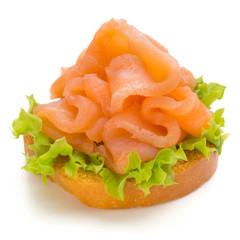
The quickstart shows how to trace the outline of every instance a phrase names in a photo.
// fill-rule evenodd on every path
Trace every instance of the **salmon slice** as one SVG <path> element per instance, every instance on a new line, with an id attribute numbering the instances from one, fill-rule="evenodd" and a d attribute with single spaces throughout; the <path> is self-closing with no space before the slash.
<path id="1" fill-rule="evenodd" d="M 63 71 L 63 73 L 52 85 L 50 89 L 51 97 L 51 99 L 60 98 L 64 97 L 63 96 L 63 92 L 67 82 L 74 78 L 78 77 L 82 76 L 81 75 L 78 70 L 79 70 L 79 67 L 75 65 L 76 66 L 70 67 L 72 68 L 66 71 Z"/>
<path id="2" fill-rule="evenodd" d="M 174 90 L 167 96 L 161 96 L 149 98 L 145 98 L 145 99 L 142 104 L 142 109 L 144 109 L 144 112 L 150 111 L 155 112 L 160 111 L 161 113 L 161 110 L 168 113 L 168 114 L 176 116 L 188 114 L 196 105 L 199 100 L 196 94 L 193 93 L 189 87 L 179 87 Z"/>
<path id="3" fill-rule="evenodd" d="M 152 44 L 160 50 L 166 53 L 169 53 L 167 48 L 166 48 L 161 44 L 151 37 L 146 34 L 144 35 L 150 40 Z"/>
<path id="4" fill-rule="evenodd" d="M 96 103 L 100 105 L 104 116 L 109 117 L 110 115 L 110 104 L 111 98 L 110 94 L 109 85 L 108 83 L 98 78 L 96 74 L 86 74 L 84 77 L 84 88 L 87 96 L 93 100 Z"/>
<path id="5" fill-rule="evenodd" d="M 193 75 L 190 71 L 183 67 L 180 68 L 181 74 L 181 76 L 180 81 L 178 86 L 180 87 L 183 86 L 187 86 L 191 88 L 192 90 L 196 87 L 197 83 L 197 82 Z"/>
<path id="6" fill-rule="evenodd" d="M 179 83 L 181 75 L 179 66 L 176 60 L 165 51 L 167 50 L 154 40 L 142 33 L 132 26 L 128 25 L 125 20 L 115 20 L 113 19 L 102 25 L 95 35 L 94 38 L 87 49 L 85 54 L 78 63 L 75 70 L 80 76 L 91 73 L 96 73 L 101 78 L 105 80 L 106 78 L 105 67 L 109 66 L 111 60 L 121 55 L 128 53 L 136 55 L 142 59 L 147 71 L 155 82 L 162 82 L 162 89 L 160 94 L 166 94 L 175 88 Z M 51 98 L 61 97 L 66 83 L 71 78 L 71 74 L 67 75 L 63 75 L 54 82 L 51 88 Z"/>
<path id="7" fill-rule="evenodd" d="M 80 54 L 76 62 L 76 65 L 79 65 L 86 53 L 87 49 L 86 47 Z"/>
<path id="8" fill-rule="evenodd" d="M 65 137 L 67 141 L 74 149 L 85 153 L 86 154 L 91 154 L 94 150 L 94 145 L 92 141 L 87 137 L 85 133 L 71 133 L 71 134 L 64 132 L 59 129 L 52 123 L 46 118 L 43 118 L 42 121 L 42 132 L 46 134 L 51 138 L 55 140 L 59 139 L 60 138 Z"/>
<path id="9" fill-rule="evenodd" d="M 103 128 L 105 124 L 108 120 L 108 118 L 104 117 L 100 118 L 90 127 L 90 128 L 85 131 L 85 132 L 87 136 L 90 140 L 95 142 L 98 143 L 102 141 L 103 141 L 102 135 L 103 129 Z"/>
<path id="10" fill-rule="evenodd" d="M 64 132 L 69 133 L 79 133 L 83 132 L 95 122 L 102 115 L 99 107 L 92 101 L 86 97 L 78 95 L 72 95 L 64 98 L 58 101 L 47 104 L 42 104 L 37 106 L 34 110 L 34 114 L 41 118 L 47 118 L 51 122 L 59 129 L 60 129 Z"/>
<path id="11" fill-rule="evenodd" d="M 79 77 L 71 79 L 66 85 L 63 94 L 64 98 L 56 102 L 44 105 L 40 105 L 34 109 L 36 115 L 42 118 L 46 118 L 56 126 L 55 128 L 61 129 L 63 131 L 67 133 L 81 133 L 86 132 L 85 139 L 87 135 L 89 141 L 102 142 L 102 134 L 103 126 L 107 119 L 106 117 L 102 117 L 102 113 L 100 107 L 101 105 L 103 108 L 103 112 L 109 112 L 110 99 L 110 95 L 107 83 L 97 77 L 96 74 L 90 74 L 83 77 Z"/>
<path id="12" fill-rule="evenodd" d="M 122 111 L 123 103 L 125 99 L 132 95 L 138 95 L 147 97 L 156 96 L 160 96 L 173 90 L 170 82 L 168 87 L 166 91 L 166 82 L 155 82 L 150 76 L 146 70 L 144 65 L 141 59 L 134 55 L 130 54 L 126 54 L 118 57 L 112 60 L 109 67 L 106 68 L 106 72 L 107 74 L 110 87 L 111 95 L 111 113 L 114 114 Z"/>
<path id="13" fill-rule="evenodd" d="M 70 96 L 75 95 L 79 95 L 87 97 L 90 99 L 102 109 L 102 113 L 109 118 L 110 114 L 110 93 L 108 85 L 108 83 L 98 78 L 96 74 L 87 74 L 83 76 L 85 77 L 80 77 L 71 79 L 66 85 L 64 89 L 63 96 L 68 100 Z"/>
<path id="14" fill-rule="evenodd" d="M 86 95 L 84 87 L 84 81 L 83 77 L 76 77 L 72 79 L 66 84 L 66 85 L 64 89 L 63 96 L 63 97 L 67 97 L 75 95 L 86 96 Z"/>
<path id="15" fill-rule="evenodd" d="M 172 114 L 177 120 L 182 129 L 194 136 L 198 136 L 201 135 L 202 129 L 203 128 L 208 129 L 209 127 L 209 122 L 211 118 L 212 114 L 210 110 L 202 103 L 195 93 L 189 90 L 189 86 L 188 88 L 187 86 L 182 88 L 177 88 L 169 94 L 173 97 L 178 101 L 180 101 L 184 102 L 184 99 L 191 99 L 195 98 L 195 102 L 196 102 L 195 106 L 189 112 L 184 114 L 180 114 L 177 112 Z"/>
<path id="16" fill-rule="evenodd" d="M 209 109 L 200 101 L 199 101 L 197 105 L 193 110 L 194 111 L 189 112 L 188 114 L 176 117 L 177 120 L 182 129 L 183 129 L 190 134 L 195 137 L 200 136 L 202 132 L 202 128 L 207 129 L 209 129 L 210 126 L 209 123 L 210 120 L 212 115 Z"/>
<path id="17" fill-rule="evenodd" d="M 70 66 L 72 67 L 62 67 L 61 70 L 61 75 L 62 75 L 71 70 L 74 66 Z"/>
<path id="18" fill-rule="evenodd" d="M 142 161 L 146 161 L 151 159 L 155 155 L 159 149 L 171 146 L 176 143 L 179 139 L 181 135 L 181 131 L 176 120 L 170 117 L 168 117 L 163 113 L 164 117 L 169 119 L 165 123 L 163 120 L 158 122 L 158 127 L 144 121 L 141 116 L 140 111 L 140 104 L 135 104 L 127 109 L 121 113 L 115 115 L 109 120 L 105 123 L 102 135 L 105 146 L 112 155 L 114 160 L 114 166 L 110 166 L 115 169 L 114 170 L 119 172 L 122 167 L 127 165 L 128 161 L 127 157 L 129 153 L 133 150 L 137 151 L 141 157 Z"/>
<path id="19" fill-rule="evenodd" d="M 209 109 L 199 100 L 196 94 L 192 92 L 192 91 L 189 87 L 185 86 L 186 87 L 181 87 L 177 88 L 168 95 L 170 96 L 163 96 L 151 98 L 147 98 L 143 101 L 142 106 L 142 113 L 145 119 L 147 115 L 148 120 L 154 123 L 157 119 L 158 114 L 162 114 L 163 112 L 167 113 L 177 120 L 181 128 L 188 133 L 194 136 L 200 136 L 202 127 L 206 128 L 210 127 L 207 125 L 211 118 L 211 113 Z M 151 114 L 149 117 L 149 113 Z"/>
<path id="20" fill-rule="evenodd" d="M 165 120 L 161 126 L 160 120 L 156 123 L 157 127 L 145 121 L 144 120 L 141 115 L 141 106 L 136 103 L 121 113 L 115 115 L 105 124 L 103 132 L 103 138 L 104 142 L 109 141 L 109 139 L 113 138 L 117 135 L 119 135 L 119 129 L 125 129 L 130 135 L 131 133 L 131 138 L 136 139 L 139 141 L 146 143 L 158 148 L 163 148 L 171 146 L 175 144 L 178 140 L 180 136 L 181 132 L 179 127 L 177 121 L 163 113 L 164 119 L 160 119 Z M 169 127 L 172 125 L 172 128 Z"/>

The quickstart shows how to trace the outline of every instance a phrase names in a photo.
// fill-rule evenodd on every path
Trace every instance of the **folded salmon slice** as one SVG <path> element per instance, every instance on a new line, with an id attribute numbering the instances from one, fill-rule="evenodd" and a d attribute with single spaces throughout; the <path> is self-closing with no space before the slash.
<path id="1" fill-rule="evenodd" d="M 98 78 L 96 74 L 87 74 L 83 76 L 85 77 L 79 77 L 71 79 L 66 85 L 64 89 L 63 96 L 68 100 L 70 96 L 75 96 L 79 95 L 84 96 L 90 99 L 97 105 L 101 108 L 103 114 L 108 117 L 110 114 L 110 93 L 108 83 Z"/>
<path id="2" fill-rule="evenodd" d="M 104 117 L 102 117 L 98 119 L 90 128 L 85 131 L 86 135 L 90 140 L 95 142 L 98 143 L 102 142 L 103 141 L 102 134 L 105 123 L 108 121 L 108 118 Z"/>
<path id="3" fill-rule="evenodd" d="M 101 115 L 101 111 L 99 107 L 92 101 L 86 97 L 77 95 L 72 95 L 58 101 L 47 104 L 43 104 L 38 106 L 34 109 L 34 114 L 41 118 L 46 118 L 53 123 L 56 127 L 64 132 L 69 133 L 79 133 L 83 132 L 95 122 Z"/>
<path id="4" fill-rule="evenodd" d="M 42 118 L 42 132 L 46 134 L 51 138 L 55 140 L 59 139 L 60 138 L 65 137 L 68 143 L 76 150 L 83 152 L 87 154 L 91 154 L 94 150 L 94 143 L 87 137 L 85 133 L 71 133 L 71 134 L 64 132 L 59 129 L 50 121 L 46 118 Z"/>
<path id="5" fill-rule="evenodd" d="M 68 69 L 63 69 L 62 73 L 63 73 L 52 85 L 50 91 L 51 95 L 51 99 L 60 98 L 63 96 L 63 93 L 66 83 L 72 79 L 78 77 L 82 76 L 81 75 L 78 70 L 78 66 L 74 65 L 74 66 Z"/>
<path id="6" fill-rule="evenodd" d="M 122 168 L 127 166 L 128 161 L 127 157 L 130 152 L 134 149 L 140 156 L 143 162 L 152 159 L 153 155 L 157 153 L 156 150 L 162 148 L 169 147 L 175 144 L 179 139 L 181 135 L 181 130 L 176 120 L 164 113 L 162 114 L 162 118 L 157 121 L 154 125 L 147 123 L 149 122 L 144 121 L 140 113 L 140 105 L 136 103 L 134 105 L 122 112 L 114 116 L 109 120 L 106 123 L 103 130 L 103 141 L 106 147 L 112 155 L 116 166 L 117 167 L 111 166 L 116 171 L 121 172 L 119 171 L 124 169 Z"/>
<path id="7" fill-rule="evenodd" d="M 126 20 L 115 20 L 113 19 L 102 25 L 95 35 L 94 38 L 84 54 L 77 63 L 76 67 L 65 74 L 64 74 L 54 82 L 50 90 L 52 98 L 62 97 L 65 84 L 72 78 L 72 75 L 78 74 L 78 76 L 91 73 L 96 73 L 101 79 L 106 79 L 105 67 L 109 66 L 110 61 L 118 56 L 128 53 L 136 55 L 141 58 L 148 72 L 153 79 L 158 82 L 162 82 L 162 94 L 166 94 L 175 88 L 179 83 L 181 75 L 180 69 L 177 61 L 171 56 L 167 52 L 165 48 L 154 40 L 142 33 L 132 26 L 127 24 Z"/>
<path id="8" fill-rule="evenodd" d="M 168 93 L 173 90 L 171 82 L 155 82 L 146 70 L 144 65 L 141 59 L 135 55 L 129 54 L 124 54 L 112 60 L 109 67 L 106 68 L 106 72 L 107 74 L 110 87 L 111 95 L 111 113 L 114 114 L 122 111 L 123 101 L 128 97 L 132 95 L 149 96 L 160 96 L 164 94 Z"/>
<path id="9" fill-rule="evenodd" d="M 167 48 L 166 48 L 161 44 L 151 37 L 146 34 L 144 35 L 150 40 L 152 44 L 160 50 L 166 53 L 169 53 Z"/>
<path id="10" fill-rule="evenodd" d="M 187 86 L 183 87 L 179 87 L 174 90 L 167 96 L 163 96 L 152 98 L 147 98 L 143 101 L 142 106 L 142 112 L 143 116 L 152 122 L 156 121 L 158 114 L 162 114 L 163 112 L 167 113 L 175 119 L 176 119 L 182 129 L 188 133 L 194 136 L 199 136 L 201 133 L 203 127 L 207 129 L 209 127 L 208 124 L 211 118 L 211 113 L 209 109 L 200 101 L 195 93 L 193 93 L 191 89 Z"/>
<path id="11" fill-rule="evenodd" d="M 87 96 L 92 99 L 95 103 L 100 105 L 104 116 L 109 117 L 110 115 L 110 104 L 111 98 L 110 94 L 109 85 L 108 83 L 98 78 L 96 74 L 88 74 L 84 76 L 84 88 Z"/>
<path id="12" fill-rule="evenodd" d="M 57 129 L 66 133 L 85 133 L 88 141 L 101 142 L 102 140 L 102 134 L 103 126 L 107 119 L 107 118 L 103 116 L 102 112 L 109 116 L 110 107 L 110 95 L 107 83 L 96 76 L 96 74 L 90 74 L 83 77 L 77 77 L 70 80 L 65 86 L 63 94 L 64 98 L 56 102 L 45 104 L 40 105 L 34 109 L 34 113 L 41 118 L 45 118 L 49 121 L 54 124 Z"/>
<path id="13" fill-rule="evenodd" d="M 180 81 L 178 86 L 180 87 L 183 86 L 187 86 L 191 88 L 192 90 L 196 87 L 197 83 L 197 82 L 193 75 L 190 71 L 183 67 L 180 68 L 181 74 L 181 76 Z"/>
<path id="14" fill-rule="evenodd" d="M 86 47 L 80 54 L 76 62 L 76 65 L 79 65 L 84 57 L 86 53 L 87 49 Z"/>

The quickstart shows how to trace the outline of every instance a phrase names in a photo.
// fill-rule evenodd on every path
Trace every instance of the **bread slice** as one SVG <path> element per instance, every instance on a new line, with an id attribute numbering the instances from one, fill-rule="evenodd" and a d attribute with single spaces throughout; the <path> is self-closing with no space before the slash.
<path id="1" fill-rule="evenodd" d="M 77 175 L 72 179 L 68 177 L 63 168 L 64 158 L 59 157 L 54 164 L 55 176 L 52 180 L 61 186 L 68 192 L 76 197 L 83 203 L 91 207 L 106 209 L 114 209 L 149 206 L 185 196 L 201 186 L 205 182 L 211 178 L 217 168 L 218 160 L 218 155 L 217 151 L 211 152 L 209 162 L 203 154 L 196 150 L 193 151 L 185 151 L 188 158 L 188 162 L 180 161 L 172 168 L 175 174 L 175 181 L 179 184 L 176 184 L 163 188 L 163 186 L 152 186 L 150 190 L 151 192 L 149 195 L 145 196 L 141 190 L 136 186 L 135 186 L 133 181 L 129 180 L 128 179 L 124 187 L 124 201 L 117 200 L 110 196 L 105 190 L 101 176 L 88 171 L 80 169 Z M 32 156 L 34 152 L 28 149 L 26 145 L 33 144 L 33 138 L 29 135 L 24 134 L 24 140 L 25 152 Z"/>

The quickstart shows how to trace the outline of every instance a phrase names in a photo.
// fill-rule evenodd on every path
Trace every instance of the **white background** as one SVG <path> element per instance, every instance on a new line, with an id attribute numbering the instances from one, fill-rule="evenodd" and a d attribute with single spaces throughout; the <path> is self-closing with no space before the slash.
<path id="1" fill-rule="evenodd" d="M 149 0 L 93 1 L 4 1 L 0 0 L 0 65 L 1 153 L 0 176 L 1 180 L 0 215 L 2 221 L 0 235 L 1 239 L 68 239 L 152 239 L 210 239 L 240 239 L 239 226 L 240 205 L 239 190 L 239 172 L 240 166 L 239 147 L 240 61 L 240 8 L 237 1 L 153 1 Z M 128 22 L 165 45 L 181 65 L 191 70 L 196 77 L 203 75 L 206 82 L 218 82 L 227 86 L 224 99 L 214 107 L 225 107 L 226 131 L 232 133 L 224 146 L 217 171 L 211 180 L 193 193 L 181 199 L 150 207 L 124 210 L 102 210 L 86 207 L 56 185 L 51 183 L 46 187 L 39 179 L 20 169 L 25 163 L 22 153 L 23 149 L 22 141 L 12 139 L 9 128 L 13 119 L 17 117 L 21 106 L 27 108 L 26 95 L 34 94 L 38 102 L 49 102 L 49 87 L 60 73 L 60 67 L 72 66 L 81 50 L 87 46 L 102 23 L 111 18 L 126 18 Z"/>

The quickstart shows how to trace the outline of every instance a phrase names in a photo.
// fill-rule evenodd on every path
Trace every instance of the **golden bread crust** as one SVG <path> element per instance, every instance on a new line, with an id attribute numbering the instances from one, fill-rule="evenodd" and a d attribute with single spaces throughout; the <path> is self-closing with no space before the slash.
<path id="1" fill-rule="evenodd" d="M 115 209 L 148 206 L 172 200 L 187 195 L 199 187 L 205 182 L 211 178 L 217 168 L 218 160 L 218 155 L 217 151 L 211 153 L 209 162 L 205 156 L 195 149 L 194 151 L 186 151 L 188 161 L 179 161 L 173 168 L 175 175 L 175 181 L 179 184 L 176 184 L 163 188 L 163 186 L 152 186 L 150 190 L 151 192 L 149 195 L 145 196 L 141 190 L 130 180 L 127 181 L 124 187 L 124 201 L 117 200 L 110 196 L 105 190 L 103 182 L 100 176 L 91 172 L 87 172 L 81 169 L 80 169 L 78 174 L 72 179 L 70 179 L 63 169 L 61 164 L 54 164 L 55 173 L 55 177 L 53 180 L 71 194 L 78 198 L 83 203 L 91 207 L 107 209 Z M 30 150 L 26 147 L 34 142 L 30 135 L 24 134 L 24 141 L 25 151 L 30 155 L 35 154 Z"/>

